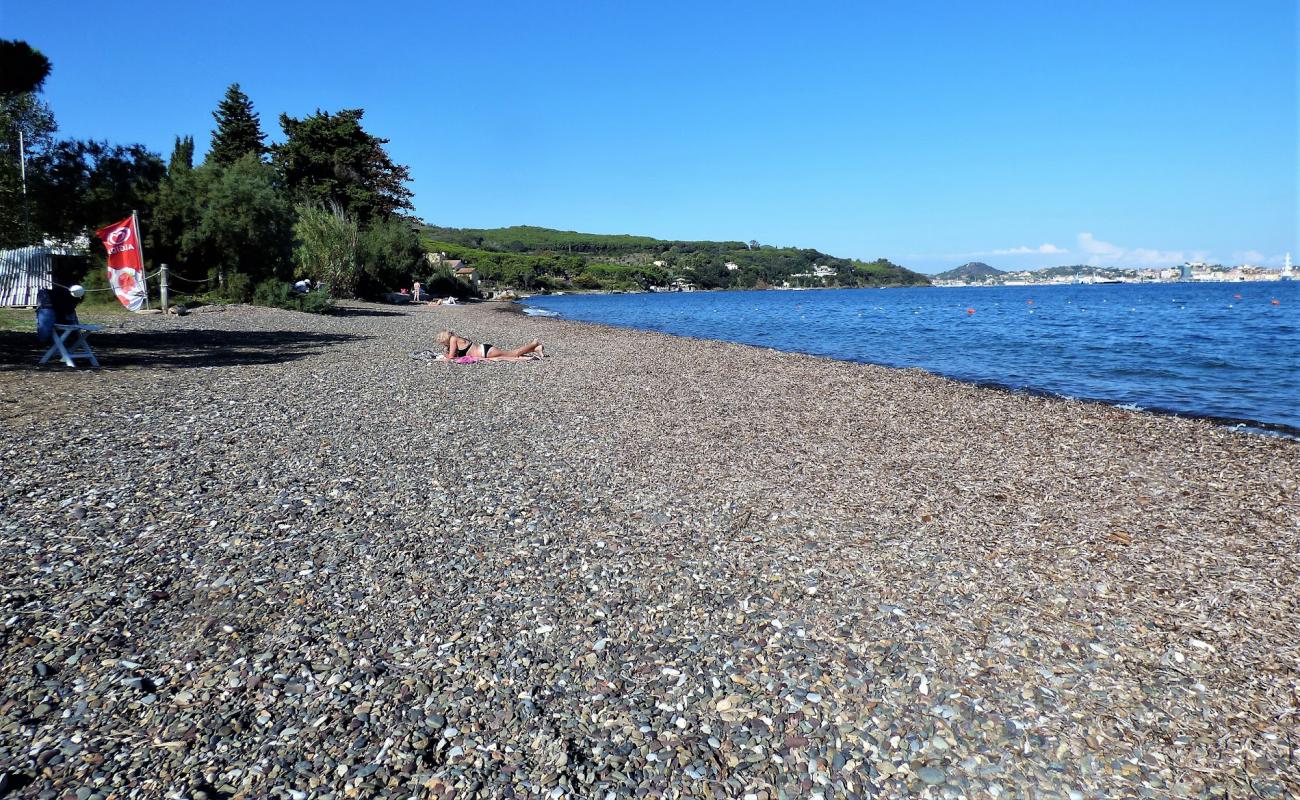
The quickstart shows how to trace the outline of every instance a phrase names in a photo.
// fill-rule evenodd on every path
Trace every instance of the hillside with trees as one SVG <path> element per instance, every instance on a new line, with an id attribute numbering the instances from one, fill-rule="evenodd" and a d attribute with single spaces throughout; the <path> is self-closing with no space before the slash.
<path id="1" fill-rule="evenodd" d="M 1005 272 L 982 262 L 969 262 L 956 268 L 935 275 L 933 279 L 946 281 L 959 280 L 966 281 L 986 279 L 1005 274 Z"/>
<path id="2" fill-rule="evenodd" d="M 792 287 L 848 287 L 929 285 L 929 278 L 882 259 L 870 262 L 832 256 L 816 250 L 764 245 L 754 241 L 673 241 L 641 236 L 580 233 L 527 226 L 492 229 L 464 229 L 424 226 L 421 230 L 427 248 L 473 265 L 490 285 L 533 291 L 568 289 L 638 290 L 689 285 L 698 289 Z"/>

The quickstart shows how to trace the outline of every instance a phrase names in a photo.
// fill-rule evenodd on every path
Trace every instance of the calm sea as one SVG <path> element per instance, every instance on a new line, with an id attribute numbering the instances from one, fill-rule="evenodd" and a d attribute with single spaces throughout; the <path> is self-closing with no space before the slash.
<path id="1" fill-rule="evenodd" d="M 1041 287 L 937 288 L 541 296 L 528 299 L 529 313 L 556 314 L 564 318 L 748 344 L 890 366 L 917 367 L 961 380 L 1214 419 L 1293 434 L 1300 434 L 1300 282 L 1130 285 L 1069 285 Z"/>

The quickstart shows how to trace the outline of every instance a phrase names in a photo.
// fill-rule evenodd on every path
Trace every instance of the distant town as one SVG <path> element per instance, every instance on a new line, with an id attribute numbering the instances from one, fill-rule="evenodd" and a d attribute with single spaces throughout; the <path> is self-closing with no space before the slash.
<path id="1" fill-rule="evenodd" d="M 1054 267 L 1035 270 L 1003 271 L 980 262 L 972 262 L 934 276 L 932 280 L 933 285 L 941 287 L 976 286 L 1016 286 L 1072 284 L 1189 282 L 1235 282 L 1291 280 L 1295 277 L 1289 252 L 1282 268 L 1271 268 L 1248 264 L 1230 266 L 1200 262 L 1188 262 L 1176 267 L 1136 269 L 1080 265 Z"/>

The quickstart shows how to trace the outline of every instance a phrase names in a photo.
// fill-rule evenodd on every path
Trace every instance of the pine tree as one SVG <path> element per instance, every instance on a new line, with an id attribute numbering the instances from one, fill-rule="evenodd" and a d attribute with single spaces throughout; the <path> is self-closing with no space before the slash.
<path id="1" fill-rule="evenodd" d="M 193 136 L 177 136 L 168 167 L 168 176 L 173 177 L 179 172 L 192 170 L 195 147 Z"/>
<path id="2" fill-rule="evenodd" d="M 272 162 L 279 173 L 282 183 L 297 202 L 318 205 L 334 202 L 365 226 L 377 219 L 384 219 L 411 208 L 412 192 L 405 185 L 411 181 L 409 167 L 393 163 L 384 146 L 389 140 L 370 135 L 361 126 L 363 109 L 345 109 L 334 114 L 318 111 L 311 116 L 298 120 L 283 113 L 279 119 L 287 140 L 272 149 Z"/>
<path id="3" fill-rule="evenodd" d="M 246 154 L 255 153 L 259 159 L 268 151 L 264 142 L 265 136 L 261 129 L 259 115 L 255 112 L 248 96 L 242 92 L 238 83 L 233 83 L 227 90 L 224 98 L 212 116 L 218 125 L 212 136 L 211 148 L 207 158 L 208 162 L 223 165 L 233 164 Z"/>
<path id="4" fill-rule="evenodd" d="M 202 264 L 188 265 L 181 259 L 181 244 L 186 233 L 197 225 L 202 204 L 201 192 L 203 185 L 195 176 L 193 168 L 194 140 L 189 136 L 177 136 L 169 165 L 160 186 L 153 216 L 154 223 L 144 234 L 150 238 L 148 252 L 160 263 L 169 263 L 176 278 L 196 280 L 204 277 Z"/>

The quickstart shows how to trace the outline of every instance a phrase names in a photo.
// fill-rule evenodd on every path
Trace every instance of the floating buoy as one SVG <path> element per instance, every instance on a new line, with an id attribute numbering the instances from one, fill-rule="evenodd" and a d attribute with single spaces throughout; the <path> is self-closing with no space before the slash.
<path id="1" fill-rule="evenodd" d="M 1280 301 L 1276 298 L 1271 300 L 1271 304 L 1274 305 L 1280 305 Z"/>
<path id="2" fill-rule="evenodd" d="M 968 315 L 972 315 L 976 313 L 974 308 L 968 308 L 967 307 L 966 312 Z"/>
<path id="3" fill-rule="evenodd" d="M 1031 299 L 1028 299 L 1027 302 L 1028 305 L 1033 305 L 1034 303 L 1035 302 Z"/>
<path id="4" fill-rule="evenodd" d="M 1236 293 L 1235 295 L 1234 293 L 1234 299 L 1238 300 L 1242 300 L 1242 296 L 1240 293 Z"/>

